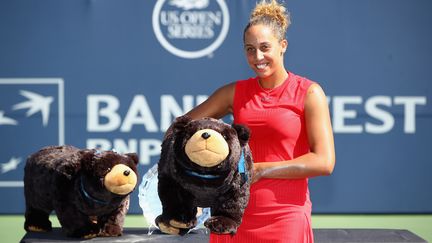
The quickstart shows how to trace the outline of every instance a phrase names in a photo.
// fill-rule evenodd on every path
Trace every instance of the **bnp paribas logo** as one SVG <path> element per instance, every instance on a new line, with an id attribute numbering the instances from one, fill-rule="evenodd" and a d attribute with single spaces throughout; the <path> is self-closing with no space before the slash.
<path id="1" fill-rule="evenodd" d="M 224 0 L 158 0 L 155 5 L 152 17 L 152 21 L 154 32 L 159 42 L 166 50 L 175 55 L 184 58 L 198 58 L 206 56 L 210 56 L 218 49 L 225 39 L 229 29 L 229 12 L 226 4 Z"/>
<path id="2" fill-rule="evenodd" d="M 26 159 L 28 155 L 47 145 L 64 144 L 64 120 L 65 116 L 64 111 L 64 80 L 61 78 L 0 78 L 0 189 L 0 193 L 10 193 L 3 191 L 23 186 L 22 178 Z M 4 200 L 0 202 L 0 212 L 5 209 Z"/>

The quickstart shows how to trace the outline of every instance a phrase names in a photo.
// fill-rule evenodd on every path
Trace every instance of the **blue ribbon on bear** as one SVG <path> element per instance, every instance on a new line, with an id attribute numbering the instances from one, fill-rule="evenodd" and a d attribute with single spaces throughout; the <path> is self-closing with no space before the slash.
<path id="1" fill-rule="evenodd" d="M 110 202 L 100 200 L 93 197 L 86 191 L 84 186 L 83 179 L 81 176 L 80 181 L 80 190 L 82 194 L 83 194 L 86 199 L 94 203 L 105 205 L 108 205 L 109 203 Z"/>
<path id="2" fill-rule="evenodd" d="M 248 180 L 248 177 L 246 173 L 245 161 L 244 154 L 244 150 L 243 148 L 241 154 L 238 164 L 238 171 L 240 174 L 242 178 L 242 184 Z"/>
<path id="3" fill-rule="evenodd" d="M 189 170 L 185 170 L 185 172 L 189 175 L 201 178 L 202 179 L 215 179 L 220 177 L 219 175 L 203 174 L 193 171 Z"/>

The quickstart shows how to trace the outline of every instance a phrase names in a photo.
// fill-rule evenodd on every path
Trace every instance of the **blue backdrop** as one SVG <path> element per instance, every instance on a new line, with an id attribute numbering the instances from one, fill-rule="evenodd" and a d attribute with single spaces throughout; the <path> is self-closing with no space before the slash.
<path id="1" fill-rule="evenodd" d="M 81 148 L 97 146 L 122 152 L 137 152 L 140 156 L 139 169 L 141 176 L 158 160 L 163 133 L 174 117 L 181 115 L 202 101 L 218 87 L 229 82 L 250 77 L 254 75 L 247 65 L 242 48 L 242 33 L 255 0 L 165 0 L 50 0 L 38 1 L 16 0 L 0 0 L 0 189 L 2 196 L 0 203 L 0 213 L 24 213 L 24 202 L 22 177 L 26 157 L 46 145 L 67 143 Z M 337 162 L 333 176 L 309 179 L 314 213 L 432 213 L 430 141 L 432 137 L 430 100 L 432 96 L 430 72 L 432 68 L 432 2 L 427 0 L 355 0 L 349 1 L 287 0 L 287 6 L 291 13 L 292 25 L 288 32 L 289 47 L 285 57 L 287 68 L 293 72 L 319 82 L 328 96 L 335 136 Z M 131 213 L 141 213 L 136 192 L 132 196 Z"/>

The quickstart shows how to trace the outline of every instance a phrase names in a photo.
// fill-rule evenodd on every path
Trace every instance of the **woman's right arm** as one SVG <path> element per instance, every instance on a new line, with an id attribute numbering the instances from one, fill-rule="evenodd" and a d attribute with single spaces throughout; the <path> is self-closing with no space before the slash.
<path id="1" fill-rule="evenodd" d="M 228 114 L 232 113 L 233 107 L 232 109 L 234 96 L 235 86 L 235 82 L 223 86 L 218 89 L 205 101 L 185 114 L 194 119 L 199 119 L 203 117 L 210 117 L 214 118 L 219 119 L 223 117 Z"/>

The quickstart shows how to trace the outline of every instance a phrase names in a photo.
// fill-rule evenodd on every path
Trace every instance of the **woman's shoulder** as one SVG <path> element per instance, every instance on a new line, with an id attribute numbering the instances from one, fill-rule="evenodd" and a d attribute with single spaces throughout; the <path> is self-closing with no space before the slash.
<path id="1" fill-rule="evenodd" d="M 216 90 L 214 94 L 216 95 L 223 96 L 229 96 L 229 97 L 233 96 L 236 90 L 245 89 L 248 87 L 251 87 L 256 77 L 251 77 L 251 78 L 240 80 L 234 81 L 226 84 L 220 87 Z"/>
<path id="2" fill-rule="evenodd" d="M 289 74 L 289 79 L 295 82 L 292 82 L 298 85 L 307 89 L 308 88 L 313 84 L 314 84 L 318 83 L 312 80 L 307 77 L 293 73 L 294 72 L 288 72 Z"/>
<path id="3" fill-rule="evenodd" d="M 255 85 L 257 77 L 251 77 L 247 79 L 238 80 L 234 82 L 233 82 L 235 87 L 241 88 L 250 87 L 254 85 Z"/>
<path id="4" fill-rule="evenodd" d="M 258 77 L 254 76 L 256 77 L 250 77 L 246 79 L 237 80 L 236 82 L 252 82 L 258 79 Z"/>

